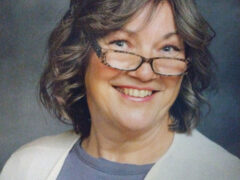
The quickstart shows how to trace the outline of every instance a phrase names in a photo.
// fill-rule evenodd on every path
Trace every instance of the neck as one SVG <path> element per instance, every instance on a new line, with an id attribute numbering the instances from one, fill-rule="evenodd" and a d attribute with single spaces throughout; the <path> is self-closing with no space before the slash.
<path id="1" fill-rule="evenodd" d="M 99 157 L 104 158 L 108 160 L 122 163 L 135 164 L 148 164 L 156 162 L 162 156 L 166 153 L 172 142 L 174 137 L 174 133 L 168 130 L 168 125 L 169 121 L 167 120 L 146 130 L 134 132 L 126 130 L 124 131 L 117 131 L 112 128 L 103 128 L 107 130 L 106 131 L 101 128 L 101 129 L 93 123 L 92 124 L 90 136 L 82 142 L 82 146 L 86 152 L 94 157 L 99 158 Z"/>

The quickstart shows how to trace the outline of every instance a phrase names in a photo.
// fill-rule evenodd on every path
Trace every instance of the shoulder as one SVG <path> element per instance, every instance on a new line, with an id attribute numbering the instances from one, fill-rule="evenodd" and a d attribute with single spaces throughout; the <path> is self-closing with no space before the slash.
<path id="1" fill-rule="evenodd" d="M 79 135 L 75 134 L 74 131 L 67 131 L 65 132 L 60 134 L 49 136 L 42 137 L 35 140 L 29 143 L 24 145 L 17 150 L 16 153 L 19 152 L 24 151 L 30 149 L 35 149 L 42 148 L 50 150 L 58 150 L 65 149 L 63 148 L 77 138 L 79 138 Z"/>
<path id="2" fill-rule="evenodd" d="M 214 162 L 221 161 L 229 161 L 232 163 L 237 162 L 235 163 L 240 163 L 240 160 L 235 156 L 230 153 L 222 147 L 205 136 L 198 131 L 196 130 L 195 130 L 191 133 L 193 134 L 180 134 L 178 138 L 180 143 L 185 146 L 188 153 L 190 153 L 189 155 L 193 156 L 193 157 L 197 155 L 197 157 L 201 156 L 201 158 L 207 157 L 206 161 L 216 161 Z"/>
<path id="3" fill-rule="evenodd" d="M 39 155 L 47 155 L 53 153 L 61 154 L 61 152 L 65 151 L 67 147 L 68 147 L 73 143 L 76 138 L 79 138 L 78 134 L 77 136 L 73 131 L 66 131 L 66 132 L 56 135 L 42 137 L 20 147 L 14 154 L 13 153 L 10 159 L 11 161 L 11 158 L 23 158 L 25 155 L 29 157 L 29 156 L 38 154 Z"/>
<path id="4" fill-rule="evenodd" d="M 58 135 L 42 137 L 21 147 L 14 153 L 11 156 L 5 165 L 0 176 L 0 180 L 11 179 L 30 179 L 35 176 L 41 176 L 43 177 L 47 175 L 51 168 L 53 168 L 56 163 L 61 157 L 65 152 L 68 152 L 79 137 L 79 135 L 77 135 L 72 131 L 68 131 Z"/>
<path id="5" fill-rule="evenodd" d="M 191 134 L 175 134 L 174 140 L 171 146 L 166 154 L 161 158 L 156 163 L 151 170 L 148 175 L 146 179 L 184 179 L 188 180 L 193 179 L 199 180 L 202 179 L 209 180 L 213 179 L 226 180 L 238 180 L 240 176 L 240 160 L 235 156 L 231 154 L 223 148 L 203 135 L 199 131 L 194 130 Z"/>
<path id="6" fill-rule="evenodd" d="M 240 159 L 233 155 L 216 143 L 209 139 L 198 131 L 194 130 L 192 134 L 186 135 L 188 134 L 179 134 L 177 138 L 178 138 L 178 148 L 179 153 L 178 156 L 185 157 L 185 163 L 188 163 L 190 165 L 189 168 L 192 168 L 193 173 L 195 170 L 206 176 L 211 176 L 215 178 L 224 179 L 238 179 L 240 176 Z M 179 150 L 180 148 L 183 150 Z"/>

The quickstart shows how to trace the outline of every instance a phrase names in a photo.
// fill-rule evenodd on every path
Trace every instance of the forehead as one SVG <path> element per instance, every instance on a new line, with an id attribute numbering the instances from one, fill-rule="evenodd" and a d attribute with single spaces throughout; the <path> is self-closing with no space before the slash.
<path id="1" fill-rule="evenodd" d="M 172 8 L 168 1 L 163 0 L 155 7 L 154 8 L 154 4 L 149 3 L 138 11 L 137 12 L 129 21 L 129 22 L 125 24 L 122 29 L 126 30 L 126 31 L 135 33 L 143 31 L 149 31 L 145 33 L 151 33 L 157 32 L 161 34 L 162 33 L 176 32 L 176 28 L 175 24 L 174 19 Z"/>

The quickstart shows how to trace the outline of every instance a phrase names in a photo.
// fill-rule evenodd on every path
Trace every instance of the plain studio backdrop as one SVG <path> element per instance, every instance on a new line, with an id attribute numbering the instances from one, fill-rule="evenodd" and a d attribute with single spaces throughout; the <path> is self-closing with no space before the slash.
<path id="1" fill-rule="evenodd" d="M 0 0 L 0 171 L 5 162 L 14 151 L 22 145 L 41 136 L 59 133 L 71 128 L 71 126 L 65 125 L 52 117 L 40 106 L 37 100 L 37 88 L 40 75 L 46 62 L 46 45 L 47 37 L 58 21 L 62 17 L 69 5 L 69 0 L 17 0 Z M 217 77 L 219 84 L 219 91 L 214 94 L 207 93 L 208 98 L 212 106 L 212 110 L 210 114 L 204 118 L 198 129 L 204 134 L 219 144 L 232 153 L 240 157 L 240 53 L 240 0 L 196 0 L 197 3 L 203 15 L 209 22 L 215 30 L 217 34 L 210 47 L 210 49 L 218 65 Z"/>

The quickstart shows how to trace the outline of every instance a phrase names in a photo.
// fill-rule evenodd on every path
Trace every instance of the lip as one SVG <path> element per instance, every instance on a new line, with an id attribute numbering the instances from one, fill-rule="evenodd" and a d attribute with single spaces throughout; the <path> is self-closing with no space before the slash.
<path id="1" fill-rule="evenodd" d="M 114 88 L 121 96 L 122 97 L 125 99 L 136 102 L 147 102 L 152 100 L 158 90 L 154 90 L 153 88 L 149 88 L 147 87 L 143 88 L 132 86 L 128 86 L 122 85 L 124 86 L 113 86 Z M 127 95 L 122 93 L 118 90 L 115 88 L 127 88 L 141 90 L 146 90 L 153 91 L 152 95 L 144 97 L 135 97 Z"/>
<path id="2" fill-rule="evenodd" d="M 158 90 L 148 87 L 140 87 L 125 85 L 121 85 L 119 86 L 113 86 L 114 88 L 118 88 L 116 87 L 121 88 L 127 88 L 131 89 L 144 90 L 155 91 L 153 92 L 157 91 L 158 91 Z"/>

